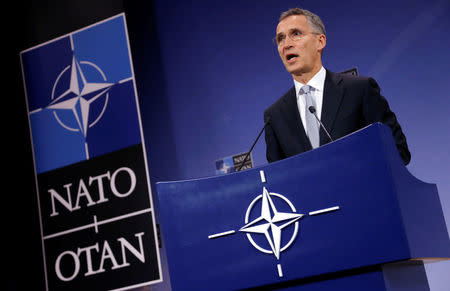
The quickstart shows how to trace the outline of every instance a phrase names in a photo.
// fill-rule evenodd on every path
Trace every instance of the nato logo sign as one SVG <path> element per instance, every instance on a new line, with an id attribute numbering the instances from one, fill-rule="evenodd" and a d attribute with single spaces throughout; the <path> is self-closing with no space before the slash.
<path id="1" fill-rule="evenodd" d="M 252 168 L 253 166 L 253 161 L 251 153 L 244 152 L 246 153 L 242 153 L 227 157 L 225 157 L 215 161 L 216 175 L 226 174 Z"/>
<path id="2" fill-rule="evenodd" d="M 21 52 L 22 68 L 33 148 L 44 259 L 46 286 L 47 290 L 124 290 L 161 282 L 162 278 L 152 199 L 134 76 L 124 13 Z"/>

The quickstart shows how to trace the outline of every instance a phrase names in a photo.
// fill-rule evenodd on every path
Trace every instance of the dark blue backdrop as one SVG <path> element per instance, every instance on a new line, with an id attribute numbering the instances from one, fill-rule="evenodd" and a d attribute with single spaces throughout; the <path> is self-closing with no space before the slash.
<path id="1" fill-rule="evenodd" d="M 448 150 L 450 143 L 448 110 L 450 106 L 447 84 L 450 80 L 450 40 L 448 36 L 450 29 L 450 4 L 448 0 L 354 1 L 270 1 L 172 1 L 154 0 L 154 7 L 129 11 L 141 16 L 130 19 L 139 30 L 129 30 L 136 38 L 131 40 L 151 175 L 153 183 L 160 180 L 175 180 L 214 175 L 214 161 L 219 158 L 247 151 L 263 124 L 263 110 L 271 104 L 293 84 L 291 78 L 285 71 L 272 42 L 279 14 L 288 8 L 300 6 L 320 15 L 327 28 L 327 44 L 324 54 L 324 67 L 334 71 L 340 71 L 357 66 L 360 75 L 372 76 L 377 80 L 404 129 L 412 155 L 412 160 L 408 168 L 413 175 L 424 181 L 437 184 L 447 224 L 450 222 L 450 157 Z M 445 290 L 450 284 L 449 278 L 450 262 L 425 265 L 432 290 Z M 265 164 L 265 144 L 262 139 L 254 149 L 253 156 L 256 166 Z M 155 19 L 151 19 L 150 8 L 154 8 Z"/>

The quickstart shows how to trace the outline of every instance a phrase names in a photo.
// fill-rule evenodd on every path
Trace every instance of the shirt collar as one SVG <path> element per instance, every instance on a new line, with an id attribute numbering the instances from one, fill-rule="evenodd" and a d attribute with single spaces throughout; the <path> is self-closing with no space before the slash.
<path id="1" fill-rule="evenodd" d="M 326 69 L 322 66 L 320 70 L 314 75 L 310 81 L 306 84 L 314 88 L 314 90 L 323 91 L 326 74 Z M 306 85 L 304 84 L 303 84 L 299 82 L 294 79 L 294 83 L 297 97 L 299 96 L 299 92 L 302 87 Z"/>

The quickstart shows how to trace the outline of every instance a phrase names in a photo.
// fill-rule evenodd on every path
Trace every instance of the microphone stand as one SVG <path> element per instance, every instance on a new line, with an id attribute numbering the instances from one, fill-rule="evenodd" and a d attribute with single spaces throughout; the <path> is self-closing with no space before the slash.
<path id="1" fill-rule="evenodd" d="M 308 108 L 309 110 L 315 117 L 319 123 L 320 125 L 324 130 L 331 142 L 333 142 L 333 140 L 331 136 L 319 118 L 318 118 L 315 107 L 313 106 L 311 106 Z"/>
<path id="2" fill-rule="evenodd" d="M 269 118 L 260 132 L 250 149 L 247 153 L 239 168 L 238 167 L 237 171 L 240 171 L 242 168 L 247 159 L 251 152 L 253 148 L 259 139 L 262 133 L 266 127 L 269 122 L 270 122 L 270 118 Z"/>

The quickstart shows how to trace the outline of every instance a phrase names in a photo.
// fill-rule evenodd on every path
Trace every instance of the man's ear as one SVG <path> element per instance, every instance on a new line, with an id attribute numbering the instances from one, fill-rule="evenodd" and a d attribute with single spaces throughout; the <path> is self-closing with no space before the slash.
<path id="1" fill-rule="evenodd" d="M 319 34 L 318 37 L 318 49 L 321 53 L 322 52 L 326 45 L 326 36 L 323 34 Z"/>

